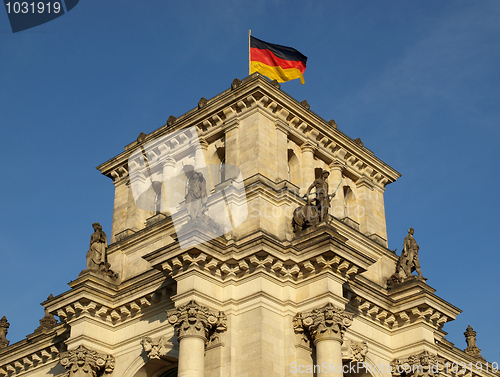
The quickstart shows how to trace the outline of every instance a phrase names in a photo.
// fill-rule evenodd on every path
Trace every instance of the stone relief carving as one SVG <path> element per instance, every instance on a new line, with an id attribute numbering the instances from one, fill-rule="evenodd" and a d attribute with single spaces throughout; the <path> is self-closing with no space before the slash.
<path id="1" fill-rule="evenodd" d="M 114 357 L 110 355 L 100 354 L 81 345 L 74 350 L 61 353 L 60 358 L 60 364 L 68 370 L 68 377 L 95 377 L 108 376 L 113 372 L 115 365 L 115 361 Z"/>
<path id="2" fill-rule="evenodd" d="M 329 190 L 328 177 L 330 173 L 324 169 L 320 178 L 314 180 L 307 190 L 305 197 L 307 198 L 307 205 L 296 208 L 293 214 L 292 225 L 294 232 L 306 229 L 328 220 L 328 214 L 331 200 L 336 194 L 329 195 Z M 315 195 L 314 204 L 311 203 L 311 191 L 315 189 Z"/>
<path id="3" fill-rule="evenodd" d="M 95 232 L 91 236 L 90 244 L 89 249 L 86 256 L 87 262 L 87 268 L 80 273 L 80 276 L 86 272 L 91 271 L 101 273 L 110 277 L 114 278 L 116 277 L 115 273 L 110 269 L 111 265 L 107 261 L 107 237 L 105 233 L 102 229 L 102 226 L 98 223 L 91 224 Z"/>
<path id="4" fill-rule="evenodd" d="M 169 349 L 166 347 L 169 343 L 165 339 L 164 337 L 160 337 L 159 339 L 153 340 L 149 337 L 144 337 L 141 342 L 142 347 L 143 346 L 144 350 L 147 354 L 149 359 L 160 359 L 161 357 L 166 355 Z"/>
<path id="5" fill-rule="evenodd" d="M 11 326 L 10 325 L 4 315 L 0 320 L 0 349 L 7 347 L 9 345 L 9 341 L 5 338 L 8 332 L 8 328 Z"/>
<path id="6" fill-rule="evenodd" d="M 396 377 L 403 375 L 407 377 L 428 377 L 439 376 L 446 366 L 446 360 L 436 355 L 432 355 L 427 350 L 417 355 L 412 355 L 404 359 L 396 359 L 391 362 L 392 371 L 392 375 Z"/>
<path id="7" fill-rule="evenodd" d="M 419 279 L 424 281 L 426 280 L 422 275 L 418 255 L 419 247 L 413 236 L 414 232 L 414 228 L 410 228 L 407 235 L 404 240 L 404 244 L 402 252 L 396 266 L 396 271 L 387 281 L 387 285 L 390 286 L 395 283 L 403 283 L 412 278 L 417 278 L 412 275 L 412 271 L 417 271 Z"/>
<path id="8" fill-rule="evenodd" d="M 466 339 L 467 347 L 464 351 L 464 352 L 473 357 L 483 360 L 485 360 L 481 355 L 481 350 L 477 347 L 476 342 L 476 333 L 470 325 L 469 324 L 464 334 Z"/>
<path id="9" fill-rule="evenodd" d="M 353 362 L 363 362 L 368 349 L 366 342 L 358 342 L 350 340 L 345 340 L 342 347 L 343 353 L 343 359 L 349 360 Z M 343 351 L 345 346 L 345 352 Z"/>
<path id="10" fill-rule="evenodd" d="M 217 312 L 212 310 L 207 307 L 201 306 L 192 299 L 188 304 L 169 311 L 167 311 L 168 319 L 169 323 L 176 327 L 179 342 L 183 337 L 199 337 L 203 338 L 206 344 L 213 345 L 218 342 L 220 342 L 221 334 L 227 330 L 227 318 L 224 312 L 221 311 Z"/>
<path id="11" fill-rule="evenodd" d="M 323 307 L 315 309 L 310 312 L 302 313 L 297 313 L 293 319 L 293 327 L 296 334 L 301 334 L 305 337 L 304 342 L 308 337 L 315 343 L 321 340 L 325 340 L 330 339 L 337 340 L 342 343 L 344 334 L 346 330 L 352 323 L 352 314 L 345 312 L 345 310 L 337 307 L 330 303 L 329 303 Z"/>

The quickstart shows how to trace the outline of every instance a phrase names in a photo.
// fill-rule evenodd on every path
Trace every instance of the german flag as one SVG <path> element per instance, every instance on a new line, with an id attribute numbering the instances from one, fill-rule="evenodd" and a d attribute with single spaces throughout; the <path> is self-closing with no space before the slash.
<path id="1" fill-rule="evenodd" d="M 250 35 L 250 73 L 258 72 L 266 76 L 271 79 L 275 79 L 279 82 L 284 82 L 295 79 L 300 78 L 302 84 L 304 84 L 303 74 L 306 68 L 307 57 L 293 48 L 265 42 Z"/>

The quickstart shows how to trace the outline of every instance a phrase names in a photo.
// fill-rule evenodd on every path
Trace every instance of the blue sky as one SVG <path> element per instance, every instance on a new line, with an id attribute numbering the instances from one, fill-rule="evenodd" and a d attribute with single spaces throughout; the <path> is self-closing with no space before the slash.
<path id="1" fill-rule="evenodd" d="M 101 175 L 94 167 L 118 154 L 142 132 L 148 133 L 163 125 L 171 114 L 178 116 L 195 107 L 201 97 L 209 98 L 228 88 L 232 80 L 248 75 L 247 31 L 265 41 L 295 47 L 309 58 L 303 87 L 298 80 L 283 84 L 281 88 L 300 101 L 307 98 L 312 110 L 325 119 L 335 119 L 341 130 L 352 138 L 360 137 L 375 154 L 403 175 L 385 191 L 389 246 L 400 250 L 409 226 L 415 228 L 423 274 L 439 296 L 465 311 L 455 321 L 445 325 L 449 340 L 462 349 L 466 347 L 463 333 L 469 323 L 477 332 L 477 342 L 488 362 L 500 362 L 499 248 L 497 242 L 499 202 L 498 195 L 500 148 L 500 1 L 471 1 L 452 0 L 432 1 L 385 0 L 307 1 L 209 1 L 85 1 L 81 1 L 71 12 L 45 25 L 12 34 L 5 11 L 0 10 L 0 125 L 3 144 L 0 148 L 1 195 L 0 260 L 0 316 L 6 315 L 10 323 L 8 338 L 12 343 L 21 340 L 38 326 L 44 310 L 39 304 L 51 294 L 61 294 L 84 267 L 93 222 L 99 222 L 110 235 L 114 189 L 111 180 Z"/>

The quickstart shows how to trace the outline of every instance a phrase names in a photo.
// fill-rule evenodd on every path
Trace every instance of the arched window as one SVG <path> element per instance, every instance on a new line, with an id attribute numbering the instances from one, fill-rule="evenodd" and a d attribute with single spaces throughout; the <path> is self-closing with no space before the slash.
<path id="1" fill-rule="evenodd" d="M 343 187 L 344 193 L 344 216 L 356 221 L 355 208 L 356 210 L 356 200 L 353 192 L 350 186 L 345 186 Z"/>
<path id="2" fill-rule="evenodd" d="M 300 165 L 299 160 L 295 154 L 291 149 L 288 149 L 288 181 L 297 186 L 300 186 Z"/>

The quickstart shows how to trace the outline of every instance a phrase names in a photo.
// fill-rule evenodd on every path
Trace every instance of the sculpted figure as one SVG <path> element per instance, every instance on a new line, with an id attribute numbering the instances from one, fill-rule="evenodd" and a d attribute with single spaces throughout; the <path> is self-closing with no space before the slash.
<path id="1" fill-rule="evenodd" d="M 206 185 L 206 181 L 202 173 L 198 172 L 193 172 L 188 180 L 188 185 L 186 197 L 186 206 L 188 214 L 191 220 L 195 220 L 203 216 L 206 211 L 207 196 Z"/>
<path id="2" fill-rule="evenodd" d="M 328 214 L 330 205 L 330 201 L 336 194 L 329 195 L 329 185 L 327 180 L 329 175 L 329 171 L 323 170 L 320 178 L 314 180 L 307 190 L 305 197 L 307 197 L 307 205 L 296 208 L 293 215 L 292 224 L 295 232 L 314 226 L 321 222 L 326 222 L 328 219 Z M 312 189 L 315 189 L 315 205 L 311 204 L 311 198 L 310 198 Z"/>
<path id="3" fill-rule="evenodd" d="M 6 337 L 7 333 L 8 333 L 8 329 L 10 325 L 7 320 L 5 316 L 3 316 L 0 320 L 0 349 L 4 348 L 8 346 L 9 342 Z"/>
<path id="4" fill-rule="evenodd" d="M 330 201 L 334 194 L 330 197 L 328 193 L 329 189 L 328 181 L 329 171 L 323 170 L 320 178 L 314 180 L 312 184 L 309 187 L 306 193 L 307 200 L 307 204 L 310 205 L 310 193 L 313 188 L 315 188 L 315 194 L 316 206 L 319 212 L 321 222 L 327 221 L 328 217 L 328 213 L 330 205 Z"/>
<path id="5" fill-rule="evenodd" d="M 107 238 L 106 234 L 102 230 L 102 226 L 98 223 L 91 224 L 95 232 L 91 236 L 90 245 L 89 250 L 87 254 L 87 270 L 98 270 L 101 263 L 106 263 L 106 258 Z"/>
<path id="6" fill-rule="evenodd" d="M 107 261 L 107 238 L 106 234 L 102 230 L 102 226 L 98 223 L 93 223 L 92 226 L 95 232 L 91 235 L 90 246 L 86 256 L 87 266 L 86 270 L 84 270 L 79 274 L 81 275 L 88 271 L 94 271 L 101 272 L 115 279 L 117 275 L 110 269 L 111 265 Z"/>
<path id="7" fill-rule="evenodd" d="M 407 278 L 411 276 L 413 271 L 417 271 L 419 277 L 423 278 L 420 267 L 418 255 L 419 247 L 416 241 L 413 237 L 414 229 L 410 228 L 407 235 L 404 240 L 404 244 L 401 259 L 401 268 L 403 271 L 405 276 L 403 277 Z"/>
<path id="8" fill-rule="evenodd" d="M 416 241 L 413 236 L 414 232 L 414 228 L 410 228 L 407 235 L 404 240 L 403 250 L 399 259 L 396 266 L 396 271 L 387 282 L 389 286 L 393 283 L 397 282 L 401 283 L 411 277 L 413 271 L 417 271 L 419 279 L 425 279 L 422 275 L 418 255 L 419 247 Z"/>

